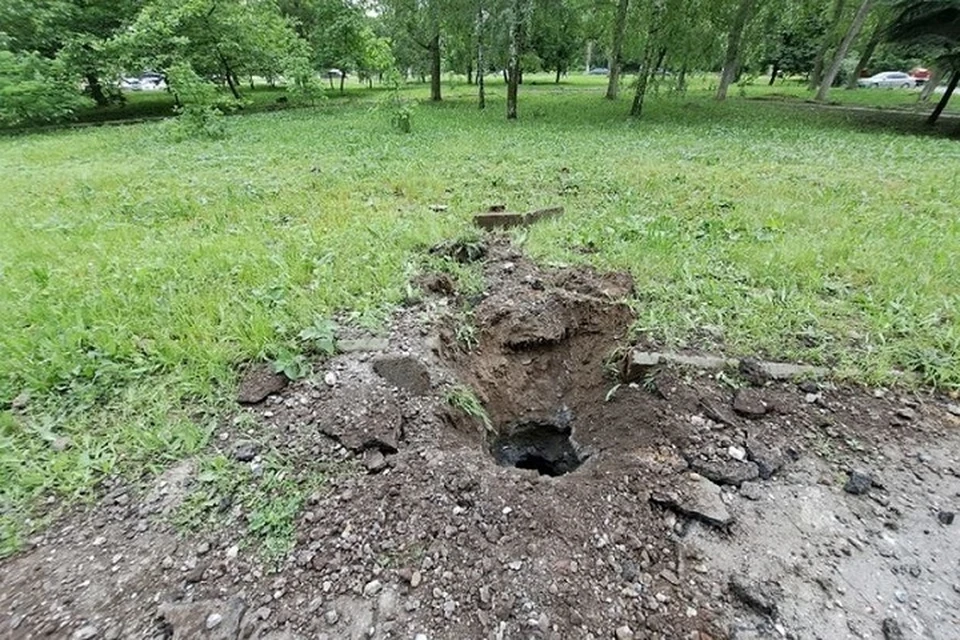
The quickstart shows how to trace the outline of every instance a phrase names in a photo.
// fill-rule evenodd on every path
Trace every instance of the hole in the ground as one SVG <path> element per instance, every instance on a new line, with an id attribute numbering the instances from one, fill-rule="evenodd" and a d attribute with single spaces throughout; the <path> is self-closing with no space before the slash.
<path id="1" fill-rule="evenodd" d="M 564 475 L 577 469 L 585 459 L 571 440 L 571 429 L 547 422 L 524 422 L 505 429 L 492 443 L 491 450 L 493 456 L 499 465 L 534 470 L 540 474 L 554 477 Z"/>

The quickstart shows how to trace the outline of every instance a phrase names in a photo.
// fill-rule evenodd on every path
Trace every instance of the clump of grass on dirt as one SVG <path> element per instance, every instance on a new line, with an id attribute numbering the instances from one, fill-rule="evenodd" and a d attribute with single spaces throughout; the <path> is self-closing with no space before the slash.
<path id="1" fill-rule="evenodd" d="M 242 532 L 247 542 L 256 546 L 269 558 L 275 560 L 284 556 L 292 548 L 295 538 L 296 518 L 307 498 L 322 486 L 325 479 L 324 470 L 310 470 L 299 473 L 278 455 L 267 455 L 257 466 L 237 463 L 220 454 L 202 458 L 194 488 L 187 496 L 173 519 L 178 525 L 190 531 L 231 526 Z"/>
<path id="2" fill-rule="evenodd" d="M 5 216 L 0 235 L 0 555 L 16 550 L 34 506 L 49 496 L 68 500 L 91 497 L 104 474 L 139 474 L 204 449 L 215 420 L 231 405 L 238 363 L 255 359 L 310 364 L 302 333 L 320 319 L 347 311 L 355 324 L 376 328 L 408 294 L 409 265 L 418 263 L 420 249 L 464 232 L 473 214 L 499 202 L 519 211 L 560 203 L 567 214 L 529 229 L 524 248 L 544 262 L 629 270 L 637 280 L 637 332 L 674 347 L 694 346 L 701 326 L 716 327 L 725 351 L 831 364 L 848 378 L 868 383 L 891 383 L 899 371 L 915 373 L 923 383 L 960 389 L 960 274 L 954 258 L 960 237 L 958 163 L 951 141 L 926 134 L 902 116 L 876 117 L 734 98 L 717 105 L 705 90 L 673 95 L 665 89 L 648 103 L 643 120 L 626 119 L 627 103 L 602 101 L 602 80 L 578 80 L 560 88 L 532 80 L 524 89 L 519 123 L 504 122 L 502 87 L 491 83 L 487 112 L 476 112 L 472 87 L 449 87 L 443 107 L 420 106 L 412 134 L 399 135 L 363 102 L 228 118 L 229 138 L 168 144 L 156 123 L 0 138 L 0 208 Z"/>
<path id="3" fill-rule="evenodd" d="M 491 431 L 493 427 L 488 414 L 480 401 L 471 389 L 462 385 L 457 385 L 450 388 L 445 394 L 445 398 L 448 405 L 481 424 L 486 431 Z"/>

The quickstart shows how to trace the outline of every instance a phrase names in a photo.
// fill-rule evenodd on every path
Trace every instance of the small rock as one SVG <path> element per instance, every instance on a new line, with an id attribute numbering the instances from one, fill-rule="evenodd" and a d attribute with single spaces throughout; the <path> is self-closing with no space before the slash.
<path id="1" fill-rule="evenodd" d="M 86 625 L 76 630 L 71 636 L 71 640 L 92 640 L 100 634 L 99 629 L 93 625 Z"/>
<path id="2" fill-rule="evenodd" d="M 954 404 L 948 404 L 946 407 L 947 412 L 955 416 L 960 417 L 960 405 Z"/>
<path id="3" fill-rule="evenodd" d="M 882 629 L 884 640 L 904 640 L 904 636 L 897 621 L 892 618 L 885 618 L 882 623 Z"/>
<path id="4" fill-rule="evenodd" d="M 817 394 L 821 391 L 820 386 L 817 382 L 810 380 L 804 380 L 799 383 L 798 386 L 801 391 L 807 394 Z"/>
<path id="5" fill-rule="evenodd" d="M 240 462 L 249 462 L 254 460 L 259 450 L 259 444 L 253 441 L 243 440 L 236 443 L 233 448 L 232 453 L 234 459 Z"/>
<path id="6" fill-rule="evenodd" d="M 327 386 L 332 387 L 336 386 L 338 379 L 336 373 L 332 371 L 328 371 L 324 377 L 324 381 Z"/>
<path id="7" fill-rule="evenodd" d="M 916 419 L 917 415 L 915 410 L 911 408 L 907 407 L 901 407 L 896 411 L 896 415 L 903 419 L 908 421 L 912 421 Z"/>
<path id="8" fill-rule="evenodd" d="M 31 397 L 29 391 L 23 391 L 15 397 L 11 403 L 11 408 L 15 411 L 22 411 L 29 405 Z"/>
<path id="9" fill-rule="evenodd" d="M 733 406 L 734 411 L 743 416 L 752 419 L 759 419 L 766 415 L 768 408 L 761 395 L 758 391 L 751 389 L 742 389 L 736 395 L 734 399 Z"/>
<path id="10" fill-rule="evenodd" d="M 694 460 L 689 466 L 692 470 L 718 484 L 725 485 L 739 486 L 744 482 L 755 480 L 760 477 L 759 466 L 753 462 L 744 462 L 730 461 L 718 463 Z"/>
<path id="11" fill-rule="evenodd" d="M 753 501 L 759 501 L 762 497 L 762 493 L 761 484 L 754 482 L 745 482 L 740 485 L 739 494 L 745 499 Z"/>
<path id="12" fill-rule="evenodd" d="M 237 559 L 239 552 L 239 545 L 233 545 L 225 551 L 225 556 L 228 560 Z"/>
<path id="13" fill-rule="evenodd" d="M 427 635 L 422 633 L 419 633 L 415 635 L 414 640 L 429 640 L 428 636 Z"/>
<path id="14" fill-rule="evenodd" d="M 721 497 L 721 488 L 710 480 L 695 473 L 690 473 L 678 488 L 680 494 L 668 494 L 656 492 L 650 496 L 652 501 L 672 509 L 686 516 L 695 518 L 711 525 L 722 528 L 727 527 L 733 520 Z"/>
<path id="15" fill-rule="evenodd" d="M 728 455 L 735 460 L 742 462 L 746 459 L 747 454 L 744 448 L 737 446 L 733 445 L 728 448 Z"/>
<path id="16" fill-rule="evenodd" d="M 758 439 L 754 434 L 747 438 L 746 447 L 749 459 L 757 465 L 761 479 L 768 480 L 784 466 L 786 460 L 780 449 L 770 446 Z"/>
<path id="17" fill-rule="evenodd" d="M 223 616 L 218 613 L 212 613 L 207 616 L 205 624 L 207 630 L 211 630 L 215 628 L 220 625 L 223 620 Z"/>
<path id="18" fill-rule="evenodd" d="M 364 465 L 371 474 L 379 473 L 381 471 L 386 468 L 387 465 L 385 457 L 382 452 L 377 449 L 368 449 L 364 454 Z"/>
<path id="19" fill-rule="evenodd" d="M 616 640 L 634 640 L 634 633 L 630 626 L 626 625 L 622 625 L 616 629 L 615 634 Z"/>
<path id="20" fill-rule="evenodd" d="M 205 541 L 199 544 L 197 548 L 197 555 L 200 556 L 206 555 L 210 550 L 210 544 Z"/>
<path id="21" fill-rule="evenodd" d="M 327 611 L 324 615 L 325 620 L 328 625 L 333 626 L 337 624 L 340 618 L 339 614 L 336 610 L 332 609 Z"/>
<path id="22" fill-rule="evenodd" d="M 844 486 L 844 491 L 854 495 L 863 495 L 869 492 L 873 485 L 873 480 L 870 474 L 860 470 L 850 471 L 848 480 Z"/>
<path id="23" fill-rule="evenodd" d="M 771 584 L 751 584 L 737 576 L 730 578 L 729 585 L 731 593 L 747 606 L 761 614 L 775 619 L 778 614 L 777 601 L 781 594 L 778 586 Z"/>
<path id="24" fill-rule="evenodd" d="M 363 589 L 363 595 L 366 597 L 371 597 L 377 595 L 381 591 L 382 587 L 382 583 L 378 580 L 372 580 L 365 585 Z"/>
<path id="25" fill-rule="evenodd" d="M 389 349 L 389 341 L 384 338 L 366 338 L 353 340 L 346 339 L 337 341 L 337 349 L 343 353 L 372 352 L 381 352 Z"/>
<path id="26" fill-rule="evenodd" d="M 938 514 L 938 519 L 941 524 L 946 525 L 952 525 L 955 519 L 955 513 L 951 511 L 944 511 L 940 510 Z"/>
<path id="27" fill-rule="evenodd" d="M 809 404 L 814 404 L 822 399 L 822 395 L 818 393 L 809 393 L 805 395 L 805 402 Z"/>
<path id="28" fill-rule="evenodd" d="M 661 358 L 660 354 L 634 350 L 627 355 L 621 365 L 621 380 L 626 383 L 641 380 L 651 374 L 661 362 Z"/>
<path id="29" fill-rule="evenodd" d="M 422 581 L 422 573 L 419 571 L 414 571 L 411 576 L 410 580 L 410 584 L 411 588 L 418 588 Z"/>

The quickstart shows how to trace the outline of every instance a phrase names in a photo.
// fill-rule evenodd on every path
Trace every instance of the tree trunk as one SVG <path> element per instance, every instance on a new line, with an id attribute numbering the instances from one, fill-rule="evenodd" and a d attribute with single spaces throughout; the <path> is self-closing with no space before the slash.
<path id="1" fill-rule="evenodd" d="M 556 70 L 555 83 L 555 84 L 559 85 L 560 83 L 562 72 L 562 66 L 558 65 Z"/>
<path id="2" fill-rule="evenodd" d="M 249 82 L 250 90 L 253 91 L 255 90 L 255 84 L 253 76 L 249 76 Z"/>
<path id="3" fill-rule="evenodd" d="M 651 65 L 651 56 L 648 50 L 643 56 L 642 67 L 638 76 L 636 89 L 630 113 L 630 116 L 638 118 L 642 115 L 643 104 L 651 75 L 650 67 Z"/>
<path id="4" fill-rule="evenodd" d="M 226 77 L 227 83 L 232 94 L 235 99 L 240 100 L 241 98 L 235 83 L 231 72 L 227 70 Z M 229 69 L 226 65 L 226 61 L 224 61 L 225 69 Z"/>
<path id="5" fill-rule="evenodd" d="M 779 60 L 773 63 L 770 77 L 769 81 L 768 86 L 773 86 L 774 84 L 780 69 L 779 64 Z"/>
<path id="6" fill-rule="evenodd" d="M 755 0 L 741 0 L 728 35 L 725 59 L 716 96 L 716 100 L 723 101 L 726 97 L 729 86 L 735 80 L 739 67 L 739 62 L 742 39 L 745 27 L 752 14 Z"/>
<path id="7" fill-rule="evenodd" d="M 505 84 L 509 84 L 509 79 L 508 70 L 509 69 L 505 68 L 502 71 L 502 76 Z"/>
<path id="8" fill-rule="evenodd" d="M 478 108 L 482 110 L 486 108 L 485 85 L 485 74 L 484 43 L 484 35 L 485 15 L 482 2 L 478 8 L 476 29 L 477 35 L 477 73 L 478 95 Z"/>
<path id="9" fill-rule="evenodd" d="M 339 87 L 341 95 L 345 94 L 345 84 L 346 72 L 342 72 L 340 76 L 340 80 Z"/>
<path id="10" fill-rule="evenodd" d="M 863 0 L 855 15 L 852 23 L 838 49 L 832 64 L 823 78 L 815 100 L 820 101 L 826 101 L 830 89 L 839 72 L 843 61 L 850 47 L 862 28 L 872 6 L 873 0 Z"/>
<path id="11" fill-rule="evenodd" d="M 938 104 L 928 119 L 928 124 L 934 125 L 947 105 L 960 80 L 960 71 L 954 71 L 942 97 Z"/>
<path id="12" fill-rule="evenodd" d="M 466 71 L 467 81 L 467 85 L 473 85 L 473 68 L 472 63 L 468 63 Z"/>
<path id="13" fill-rule="evenodd" d="M 585 72 L 589 73 L 592 67 L 593 47 L 594 45 L 592 40 L 587 42 L 586 61 L 585 68 Z"/>
<path id="14" fill-rule="evenodd" d="M 90 91 L 91 95 L 98 107 L 104 107 L 109 106 L 110 101 L 104 92 L 102 85 L 97 74 L 91 72 L 85 75 Z"/>
<path id="15" fill-rule="evenodd" d="M 441 60 L 440 33 L 435 33 L 429 45 L 429 49 L 431 56 L 431 101 L 438 102 L 442 100 L 441 89 Z"/>
<path id="16" fill-rule="evenodd" d="M 858 81 L 867 67 L 874 54 L 877 47 L 882 39 L 886 24 L 882 19 L 877 24 L 861 55 L 853 72 L 847 82 L 846 88 L 851 90 L 858 88 Z"/>
<path id="17" fill-rule="evenodd" d="M 928 79 L 920 93 L 918 101 L 922 103 L 926 103 L 934 92 L 942 77 L 942 71 L 940 67 L 934 67 L 932 70 Z"/>
<path id="18" fill-rule="evenodd" d="M 820 86 L 822 78 L 824 64 L 826 56 L 833 41 L 834 35 L 842 18 L 845 5 L 845 0 L 835 0 L 833 8 L 833 15 L 823 37 L 820 48 L 818 50 L 815 58 L 813 70 L 810 75 L 808 88 L 813 91 Z"/>
<path id="19" fill-rule="evenodd" d="M 678 75 L 676 87 L 676 91 L 681 93 L 686 91 L 686 85 L 687 65 L 685 62 L 681 67 L 680 71 Z"/>
<path id="20" fill-rule="evenodd" d="M 520 59 L 522 43 L 522 0 L 513 0 L 509 28 L 510 32 L 509 53 L 507 76 L 508 80 L 506 114 L 508 120 L 517 119 L 518 115 L 517 103 L 518 97 L 518 87 L 520 80 Z"/>
<path id="21" fill-rule="evenodd" d="M 622 49 L 625 35 L 626 19 L 629 6 L 629 0 L 619 0 L 615 21 L 613 26 L 612 47 L 609 74 L 608 85 L 605 96 L 608 100 L 614 100 L 618 97 L 620 71 L 622 64 Z"/>

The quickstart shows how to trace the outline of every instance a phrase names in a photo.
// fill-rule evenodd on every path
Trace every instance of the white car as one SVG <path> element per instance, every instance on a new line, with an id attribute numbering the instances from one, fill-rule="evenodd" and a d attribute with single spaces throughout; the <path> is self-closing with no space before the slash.
<path id="1" fill-rule="evenodd" d="M 886 88 L 915 88 L 917 85 L 917 79 L 904 72 L 882 72 L 868 78 L 861 78 L 858 82 L 859 86 L 863 87 Z"/>

